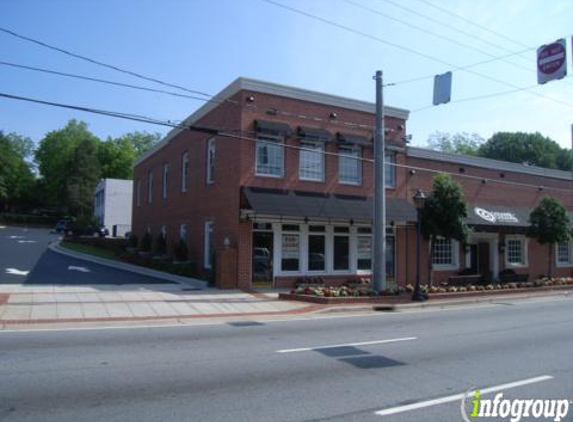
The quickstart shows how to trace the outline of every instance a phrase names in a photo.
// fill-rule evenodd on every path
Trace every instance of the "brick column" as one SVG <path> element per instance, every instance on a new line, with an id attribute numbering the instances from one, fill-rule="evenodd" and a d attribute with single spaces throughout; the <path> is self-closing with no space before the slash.
<path id="1" fill-rule="evenodd" d="M 217 252 L 216 265 L 216 276 L 215 287 L 222 289 L 232 289 L 237 288 L 238 275 L 237 272 L 237 250 L 232 248 L 225 248 L 227 249 L 222 249 Z"/>

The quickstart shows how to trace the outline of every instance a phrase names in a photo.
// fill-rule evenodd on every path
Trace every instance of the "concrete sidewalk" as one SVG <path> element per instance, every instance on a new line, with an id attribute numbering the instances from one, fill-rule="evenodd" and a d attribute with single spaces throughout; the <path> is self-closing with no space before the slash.
<path id="1" fill-rule="evenodd" d="M 14 284 L 0 286 L 0 327 L 4 328 L 21 324 L 44 324 L 127 321 L 177 320 L 192 318 L 244 317 L 268 315 L 287 315 L 311 312 L 321 308 L 320 306 L 282 301 L 278 300 L 276 293 L 252 294 L 236 291 L 222 291 L 214 289 L 192 290 L 182 285 L 127 285 L 69 286 L 50 285 L 46 286 Z"/>

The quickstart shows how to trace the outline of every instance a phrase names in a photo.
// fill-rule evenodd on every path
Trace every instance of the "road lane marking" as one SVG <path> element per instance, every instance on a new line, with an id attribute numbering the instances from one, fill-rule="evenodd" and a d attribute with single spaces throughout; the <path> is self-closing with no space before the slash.
<path id="1" fill-rule="evenodd" d="M 470 391 L 449 396 L 428 400 L 376 411 L 375 414 L 381 416 L 386 416 L 424 408 L 461 400 L 464 396 L 469 397 L 474 396 L 475 390 L 470 390 Z M 526 379 L 505 384 L 479 389 L 482 394 L 505 390 L 527 385 L 550 380 L 554 377 L 547 375 L 542 376 Z"/>
<path id="2" fill-rule="evenodd" d="M 77 271 L 87 273 L 91 272 L 91 270 L 89 268 L 80 266 L 68 266 L 68 270 L 71 271 Z"/>
<path id="3" fill-rule="evenodd" d="M 352 343 L 331 345 L 314 347 L 289 349 L 277 350 L 276 353 L 290 353 L 312 351 L 344 347 L 352 347 L 370 345 L 382 344 L 398 342 L 405 341 L 416 340 L 418 337 L 404 337 L 406 338 L 401 338 L 382 340 Z"/>
<path id="4" fill-rule="evenodd" d="M 6 274 L 15 275 L 24 276 L 28 275 L 29 271 L 23 270 L 19 270 L 15 268 L 6 268 L 5 271 Z"/>

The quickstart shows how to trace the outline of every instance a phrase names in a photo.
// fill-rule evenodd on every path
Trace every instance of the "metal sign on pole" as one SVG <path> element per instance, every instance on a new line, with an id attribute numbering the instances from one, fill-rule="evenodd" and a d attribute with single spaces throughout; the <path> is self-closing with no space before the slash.
<path id="1" fill-rule="evenodd" d="M 386 280 L 386 204 L 385 155 L 384 111 L 383 94 L 383 82 L 382 71 L 377 71 L 375 76 L 376 84 L 376 111 L 374 149 L 375 158 L 374 203 L 374 228 L 373 232 L 374 240 L 373 273 L 373 290 L 380 292 L 387 289 Z"/>
<path id="2" fill-rule="evenodd" d="M 565 77 L 567 73 L 566 48 L 566 43 L 565 39 L 559 39 L 553 43 L 539 47 L 537 50 L 537 70 L 538 84 L 543 84 L 547 82 Z"/>
<path id="3" fill-rule="evenodd" d="M 449 102 L 451 98 L 452 78 L 452 72 L 450 71 L 443 74 L 437 75 L 434 78 L 433 105 L 437 105 Z"/>

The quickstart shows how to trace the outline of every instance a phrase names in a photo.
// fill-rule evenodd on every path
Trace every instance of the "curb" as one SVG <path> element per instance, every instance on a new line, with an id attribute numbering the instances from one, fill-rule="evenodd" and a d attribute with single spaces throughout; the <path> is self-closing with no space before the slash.
<path id="1" fill-rule="evenodd" d="M 201 289 L 207 289 L 207 282 L 191 278 L 174 275 L 151 269 L 145 268 L 130 264 L 113 261 L 102 258 L 96 257 L 65 249 L 60 246 L 60 240 L 53 242 L 47 248 L 56 253 L 70 257 L 124 271 L 135 273 L 146 276 L 173 282 L 181 285 L 190 286 Z"/>

